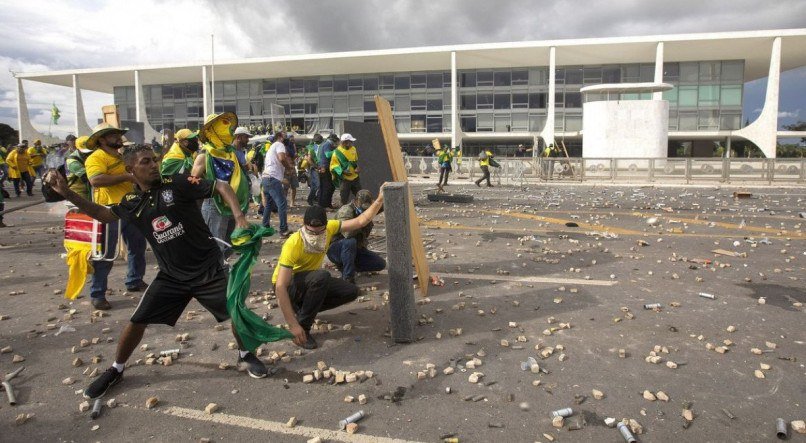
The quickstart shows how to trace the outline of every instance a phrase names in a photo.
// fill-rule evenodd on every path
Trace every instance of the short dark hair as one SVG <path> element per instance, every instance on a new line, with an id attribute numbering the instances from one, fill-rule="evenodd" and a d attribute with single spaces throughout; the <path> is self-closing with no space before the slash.
<path id="1" fill-rule="evenodd" d="M 141 152 L 148 152 L 153 154 L 153 150 L 149 146 L 143 145 L 130 145 L 132 146 L 125 147 L 123 151 L 122 157 L 125 164 L 129 165 L 135 161 L 138 156 Z"/>

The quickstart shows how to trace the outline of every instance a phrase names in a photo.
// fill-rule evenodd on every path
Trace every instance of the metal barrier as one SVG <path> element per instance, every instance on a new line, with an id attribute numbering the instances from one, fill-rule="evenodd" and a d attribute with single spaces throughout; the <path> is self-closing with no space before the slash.
<path id="1" fill-rule="evenodd" d="M 735 158 L 584 158 L 576 157 L 532 158 L 496 158 L 501 168 L 491 168 L 491 180 L 498 185 L 519 185 L 541 181 L 562 181 L 628 183 L 719 183 L 784 184 L 806 183 L 806 158 L 759 159 Z M 414 177 L 439 176 L 439 166 L 436 157 L 404 156 L 404 163 L 408 175 Z M 482 174 L 478 158 L 453 159 L 453 174 L 476 179 Z"/>

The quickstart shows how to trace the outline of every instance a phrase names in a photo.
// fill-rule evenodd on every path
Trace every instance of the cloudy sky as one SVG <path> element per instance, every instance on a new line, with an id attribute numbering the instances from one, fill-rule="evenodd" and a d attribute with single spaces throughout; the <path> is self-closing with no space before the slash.
<path id="1" fill-rule="evenodd" d="M 0 0 L 0 121 L 16 127 L 16 85 L 10 71 L 25 72 L 210 60 L 210 33 L 216 33 L 216 60 L 280 55 L 451 44 L 537 40 L 569 38 L 650 35 L 657 34 L 795 28 L 806 28 L 806 0 L 777 0 L 763 3 L 756 0 L 612 0 L 608 1 L 510 0 L 303 0 L 228 1 L 86 0 L 71 1 L 47 0 Z M 52 128 L 54 135 L 63 136 L 73 128 L 72 89 L 24 82 L 31 116 L 37 129 L 47 133 L 51 103 L 55 102 L 63 114 L 58 126 Z M 781 125 L 806 119 L 806 67 L 782 75 Z M 745 118 L 755 119 L 763 99 L 765 82 L 761 80 L 745 85 Z M 111 95 L 84 91 L 83 97 L 88 120 L 94 123 L 100 116 L 100 105 L 113 103 Z"/>

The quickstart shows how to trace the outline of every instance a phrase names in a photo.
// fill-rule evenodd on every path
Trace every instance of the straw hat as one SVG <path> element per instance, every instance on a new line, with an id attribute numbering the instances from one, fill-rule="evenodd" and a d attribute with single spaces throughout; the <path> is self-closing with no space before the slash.
<path id="1" fill-rule="evenodd" d="M 87 149 L 96 149 L 97 145 L 98 139 L 108 134 L 113 133 L 125 134 L 128 130 L 127 128 L 121 129 L 111 125 L 111 124 L 104 122 L 96 126 L 86 142 Z"/>

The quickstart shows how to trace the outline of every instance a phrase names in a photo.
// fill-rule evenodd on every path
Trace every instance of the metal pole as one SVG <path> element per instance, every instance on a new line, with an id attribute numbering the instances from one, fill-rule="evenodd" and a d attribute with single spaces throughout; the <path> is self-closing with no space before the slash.
<path id="1" fill-rule="evenodd" d="M 215 66 L 214 43 L 214 34 L 211 34 L 211 109 L 211 113 L 215 113 L 215 86 L 214 88 L 215 80 Z"/>

